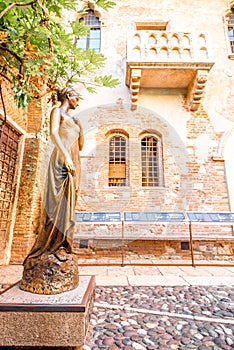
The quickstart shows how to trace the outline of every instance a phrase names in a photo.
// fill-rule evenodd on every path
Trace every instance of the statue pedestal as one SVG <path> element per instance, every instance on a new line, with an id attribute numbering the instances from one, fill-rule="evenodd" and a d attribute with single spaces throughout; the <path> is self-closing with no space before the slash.
<path id="1" fill-rule="evenodd" d="M 54 295 L 43 295 L 22 291 L 17 284 L 4 292 L 0 297 L 0 346 L 49 346 L 74 347 L 81 350 L 84 344 L 94 297 L 95 280 L 94 276 L 80 276 L 79 281 L 79 286 L 74 290 Z"/>

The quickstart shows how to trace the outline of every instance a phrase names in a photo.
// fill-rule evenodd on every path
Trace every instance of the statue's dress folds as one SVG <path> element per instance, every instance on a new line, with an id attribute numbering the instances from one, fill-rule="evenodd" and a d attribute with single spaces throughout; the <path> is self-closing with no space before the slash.
<path id="1" fill-rule="evenodd" d="M 45 252 L 54 253 L 61 247 L 65 248 L 69 254 L 72 250 L 72 244 L 75 221 L 74 215 L 77 193 L 79 188 L 80 170 L 79 143 L 78 141 L 80 132 L 80 127 L 75 118 L 69 117 L 61 117 L 61 120 L 59 130 L 59 135 L 64 146 L 68 150 L 75 167 L 75 173 L 73 174 L 68 171 L 64 164 L 64 159 L 57 147 L 54 147 L 49 163 L 47 184 L 46 185 L 46 195 L 42 221 L 35 244 L 25 260 L 37 258 Z"/>

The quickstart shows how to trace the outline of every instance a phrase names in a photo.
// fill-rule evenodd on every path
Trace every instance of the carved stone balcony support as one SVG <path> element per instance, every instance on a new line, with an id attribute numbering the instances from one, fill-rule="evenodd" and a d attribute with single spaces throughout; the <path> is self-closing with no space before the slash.
<path id="1" fill-rule="evenodd" d="M 197 73 L 195 79 L 192 81 L 188 90 L 187 99 L 188 106 L 189 106 L 191 111 L 196 111 L 198 108 L 200 104 L 202 96 L 203 96 L 204 90 L 206 83 L 209 70 L 197 70 Z"/>
<path id="2" fill-rule="evenodd" d="M 133 69 L 131 72 L 131 77 L 130 88 L 131 94 L 132 106 L 132 110 L 134 110 L 137 108 L 138 100 L 139 91 L 140 87 L 141 71 L 140 69 Z"/>
<path id="3" fill-rule="evenodd" d="M 133 111 L 137 107 L 140 88 L 183 89 L 187 90 L 187 99 L 190 110 L 194 111 L 198 109 L 202 98 L 208 74 L 214 63 L 211 58 L 209 41 L 206 34 L 202 33 L 175 33 L 159 30 L 140 30 L 136 31 L 131 31 L 128 37 L 127 48 L 127 58 L 126 85 L 130 87 L 132 106 Z"/>

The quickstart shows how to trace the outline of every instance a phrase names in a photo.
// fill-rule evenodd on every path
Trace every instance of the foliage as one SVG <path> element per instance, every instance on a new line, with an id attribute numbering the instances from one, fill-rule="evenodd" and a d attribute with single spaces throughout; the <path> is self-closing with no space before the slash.
<path id="1" fill-rule="evenodd" d="M 79 37 L 86 36 L 89 28 L 84 25 L 84 22 L 79 22 L 77 16 L 73 22 L 65 24 L 63 19 L 64 15 L 64 11 L 68 10 L 74 13 L 80 13 L 78 6 L 81 8 L 81 2 L 83 5 L 83 11 L 87 11 L 89 3 L 94 4 L 105 9 L 108 9 L 114 6 L 114 2 L 106 0 L 95 0 L 87 2 L 83 1 L 61 0 L 22 0 L 19 2 L 13 2 L 9 0 L 0 1 L 0 60 L 1 64 L 0 73 L 0 80 L 5 79 L 11 83 L 13 90 L 16 103 L 18 107 L 25 108 L 32 98 L 39 98 L 44 95 L 53 93 L 59 87 L 68 85 L 72 83 L 78 83 L 82 84 L 91 91 L 95 90 L 94 85 L 99 84 L 106 86 L 113 87 L 118 84 L 118 80 L 114 79 L 110 76 L 100 77 L 95 77 L 95 72 L 104 66 L 105 60 L 102 54 L 89 49 L 86 51 L 76 47 L 74 38 Z"/>

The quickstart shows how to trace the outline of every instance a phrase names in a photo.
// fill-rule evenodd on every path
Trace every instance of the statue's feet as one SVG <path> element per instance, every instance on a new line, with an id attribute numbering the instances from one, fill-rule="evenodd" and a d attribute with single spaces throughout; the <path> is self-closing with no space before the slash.
<path id="1" fill-rule="evenodd" d="M 57 251 L 53 253 L 54 255 L 59 261 L 64 262 L 68 260 L 68 254 L 69 254 L 65 248 L 64 247 L 60 247 Z"/>

